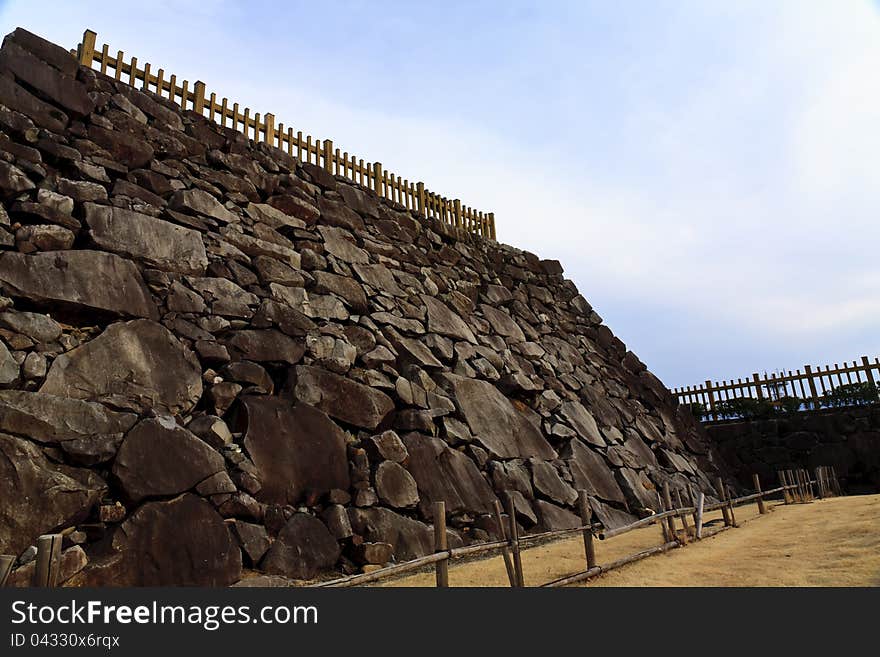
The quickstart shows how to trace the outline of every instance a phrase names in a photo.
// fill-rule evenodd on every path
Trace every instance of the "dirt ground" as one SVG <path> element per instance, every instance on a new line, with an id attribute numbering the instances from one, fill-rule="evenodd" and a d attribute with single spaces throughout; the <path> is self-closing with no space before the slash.
<path id="1" fill-rule="evenodd" d="M 591 580 L 586 586 L 880 586 L 880 494 L 818 500 L 809 504 L 784 506 L 780 503 L 770 502 L 768 515 L 760 516 L 756 505 L 745 505 L 734 510 L 739 526 L 698 542 L 621 567 Z M 533 586 L 584 570 L 585 562 L 582 539 L 579 536 L 533 547 L 521 553 L 526 586 Z M 449 569 L 450 585 L 462 587 L 509 586 L 503 560 L 498 556 L 485 559 L 452 562 Z M 662 544 L 660 526 L 654 525 L 603 541 L 595 541 L 598 565 Z M 430 570 L 386 582 L 386 586 L 434 586 L 434 573 Z M 722 525 L 720 511 L 707 515 L 706 527 L 711 528 Z"/>

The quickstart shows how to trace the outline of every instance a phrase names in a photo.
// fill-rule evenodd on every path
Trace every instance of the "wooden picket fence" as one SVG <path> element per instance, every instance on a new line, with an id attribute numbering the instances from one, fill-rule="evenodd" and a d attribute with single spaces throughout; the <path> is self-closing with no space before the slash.
<path id="1" fill-rule="evenodd" d="M 247 106 L 240 112 L 240 105 L 207 90 L 204 82 L 178 81 L 176 74 L 168 76 L 161 67 L 154 72 L 150 63 L 138 64 L 138 57 L 131 56 L 127 62 L 121 49 L 111 56 L 108 44 L 97 47 L 95 31 L 85 30 L 81 43 L 71 52 L 81 64 L 108 74 L 111 69 L 113 77 L 130 85 L 169 99 L 184 110 L 191 110 L 224 127 L 231 127 L 257 142 L 263 142 L 287 152 L 301 161 L 317 165 L 334 175 L 341 176 L 422 217 L 435 219 L 453 227 L 494 240 L 496 236 L 494 214 L 463 205 L 459 199 L 450 199 L 427 189 L 423 182 L 414 182 L 385 170 L 380 162 L 366 162 L 361 158 L 335 147 L 333 141 L 305 135 L 279 122 L 276 126 L 274 113 L 253 113 Z"/>
<path id="2" fill-rule="evenodd" d="M 802 399 L 805 405 L 815 409 L 819 408 L 823 395 L 841 386 L 869 382 L 880 384 L 880 357 L 871 362 L 867 356 L 862 356 L 860 362 L 854 361 L 850 364 L 844 361 L 842 368 L 839 364 L 820 366 L 805 365 L 803 371 L 799 369 L 771 375 L 754 373 L 751 378 L 714 382 L 706 380 L 703 384 L 672 389 L 681 405 L 702 404 L 711 418 L 717 403 L 743 398 L 774 400 L 787 396 Z"/>
<path id="3" fill-rule="evenodd" d="M 586 570 L 541 584 L 542 587 L 558 587 L 591 579 L 601 574 L 656 554 L 687 545 L 690 540 L 701 540 L 737 525 L 734 507 L 756 500 L 760 515 L 766 514 L 765 498 L 782 492 L 784 504 L 802 503 L 843 494 L 834 468 L 822 466 L 815 469 L 815 479 L 811 479 L 806 469 L 779 471 L 780 486 L 763 492 L 758 475 L 753 475 L 754 493 L 736 498 L 732 498 L 732 489 L 719 478 L 716 482 L 716 493 L 720 502 L 706 504 L 703 492 L 695 494 L 690 488 L 672 491 L 667 483 L 657 495 L 659 512 L 624 526 L 612 529 L 590 523 L 592 512 L 586 491 L 579 491 L 578 504 L 582 524 L 578 527 L 519 536 L 513 496 L 506 495 L 507 523 L 499 501 L 494 502 L 494 515 L 500 540 L 455 548 L 448 548 L 446 528 L 446 507 L 443 501 L 433 504 L 435 553 L 368 572 L 316 583 L 314 587 L 351 587 L 380 581 L 434 565 L 436 587 L 449 587 L 449 562 L 458 558 L 499 552 L 504 560 L 510 587 L 524 587 L 524 581 L 521 549 L 530 543 L 560 538 L 580 533 L 583 538 Z M 598 564 L 594 539 L 606 540 L 659 522 L 661 530 L 662 544 L 602 565 Z M 32 585 L 36 587 L 53 587 L 57 585 L 61 561 L 62 534 L 46 534 L 38 538 L 36 561 Z M 0 587 L 5 586 L 16 560 L 15 555 L 0 555 Z M 724 525 L 708 531 L 703 530 L 703 514 L 721 509 Z M 676 529 L 676 520 L 681 524 L 681 529 Z M 693 525 L 687 520 L 692 515 Z"/>
<path id="4" fill-rule="evenodd" d="M 764 501 L 770 496 L 782 493 L 784 504 L 802 503 L 843 494 L 833 468 L 817 467 L 814 480 L 803 470 L 779 472 L 780 486 L 763 492 L 758 474 L 753 475 L 754 493 L 736 498 L 732 498 L 732 489 L 719 478 L 716 482 L 716 493 L 720 502 L 706 504 L 704 493 L 685 489 L 671 491 L 667 483 L 657 495 L 659 512 L 624 526 L 612 529 L 589 523 L 592 513 L 586 491 L 579 491 L 578 504 L 582 525 L 572 528 L 519 536 L 513 496 L 506 495 L 506 523 L 500 502 L 494 502 L 494 518 L 501 540 L 450 549 L 447 542 L 444 502 L 435 502 L 433 506 L 435 553 L 368 572 L 316 583 L 314 587 L 350 587 L 378 582 L 433 565 L 436 587 L 449 587 L 449 563 L 455 559 L 499 552 L 503 557 L 510 587 L 524 587 L 524 581 L 521 551 L 524 545 L 579 534 L 583 537 L 586 570 L 544 583 L 540 587 L 559 587 L 592 579 L 603 573 L 669 550 L 687 545 L 690 540 L 700 540 L 737 526 L 734 508 L 756 500 L 761 516 L 768 511 Z M 656 546 L 601 565 L 597 561 L 595 539 L 606 540 L 654 524 L 659 524 L 663 542 Z M 704 532 L 703 526 L 704 514 L 721 509 L 724 525 Z"/>

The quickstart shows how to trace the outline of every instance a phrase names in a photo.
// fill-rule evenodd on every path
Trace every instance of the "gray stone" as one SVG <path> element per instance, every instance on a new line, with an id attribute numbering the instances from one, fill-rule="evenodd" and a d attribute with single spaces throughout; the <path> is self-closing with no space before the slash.
<path id="1" fill-rule="evenodd" d="M 603 448 L 606 444 L 593 417 L 581 403 L 573 401 L 569 401 L 563 403 L 560 409 L 560 413 L 577 433 L 579 437 L 589 443 Z"/>
<path id="2" fill-rule="evenodd" d="M 10 310 L 0 313 L 0 326 L 24 335 L 39 343 L 50 343 L 60 339 L 62 332 L 61 326 L 47 315 L 35 313 Z"/>
<path id="3" fill-rule="evenodd" d="M 262 330 L 244 330 L 231 332 L 223 336 L 222 341 L 227 347 L 234 358 L 260 362 L 281 362 L 293 365 L 300 361 L 305 351 L 304 345 L 300 342 L 275 329 L 264 329 Z"/>
<path id="4" fill-rule="evenodd" d="M 238 221 L 238 217 L 229 211 L 207 192 L 200 189 L 190 189 L 176 191 L 169 201 L 169 209 L 207 216 L 227 224 Z"/>
<path id="5" fill-rule="evenodd" d="M 416 482 L 407 470 L 397 463 L 390 461 L 385 461 L 379 464 L 375 474 L 375 485 L 377 494 L 380 500 L 386 505 L 393 508 L 412 508 L 420 501 Z"/>
<path id="6" fill-rule="evenodd" d="M 118 439 L 133 426 L 137 419 L 135 414 L 114 412 L 99 404 L 42 393 L 13 390 L 0 391 L 0 431 L 22 435 L 43 443 L 58 443 L 77 440 L 90 441 L 105 438 Z"/>
<path id="7" fill-rule="evenodd" d="M 38 536 L 51 530 L 70 526 L 85 519 L 106 489 L 105 482 L 89 471 L 52 464 L 36 445 L 24 439 L 0 433 L 0 488 L 7 492 L 0 497 L 0 553 L 18 554 L 34 542 Z"/>
<path id="8" fill-rule="evenodd" d="M 328 253 L 345 262 L 351 264 L 365 264 L 369 262 L 369 254 L 355 244 L 354 240 L 350 232 L 341 228 L 329 226 L 319 226 L 318 229 L 324 240 L 325 249 Z"/>
<path id="9" fill-rule="evenodd" d="M 24 253 L 31 253 L 35 251 L 54 251 L 70 249 L 73 245 L 76 237 L 73 232 L 61 226 L 53 225 L 29 225 L 18 229 L 15 234 L 18 249 Z"/>
<path id="10" fill-rule="evenodd" d="M 488 382 L 460 377 L 452 377 L 456 401 L 476 440 L 491 453 L 500 458 L 526 458 L 535 457 L 548 460 L 556 458 L 556 453 L 540 433 L 495 386 Z"/>
<path id="11" fill-rule="evenodd" d="M 295 398 L 320 409 L 335 419 L 366 429 L 375 429 L 395 407 L 393 401 L 384 393 L 346 378 L 315 367 L 300 365 L 296 367 L 296 381 L 293 393 Z"/>
<path id="12" fill-rule="evenodd" d="M 91 237 L 99 247 L 126 257 L 138 259 L 150 266 L 161 270 L 193 275 L 203 275 L 208 263 L 204 245 L 199 232 L 139 213 L 119 208 L 85 203 L 85 214 Z"/>
<path id="13" fill-rule="evenodd" d="M 470 329 L 460 317 L 446 306 L 443 302 L 428 295 L 422 295 L 421 298 L 427 309 L 428 330 L 431 332 L 476 344 L 476 339 Z"/>
<path id="14" fill-rule="evenodd" d="M 201 368 L 194 354 L 163 326 L 149 320 L 134 320 L 129 322 L 112 324 L 96 338 L 54 360 L 40 392 L 77 399 L 105 402 L 115 406 L 142 411 L 153 408 L 176 414 L 186 413 L 199 401 L 202 393 Z"/>
<path id="15" fill-rule="evenodd" d="M 105 311 L 121 316 L 155 318 L 159 315 L 136 266 L 130 261 L 108 253 L 86 250 L 78 250 L 25 255 L 14 253 L 0 253 L 0 281 L 9 295 L 40 303 L 57 302 L 77 309 Z M 95 284 L 96 280 L 101 281 L 100 285 Z"/>
<path id="16" fill-rule="evenodd" d="M 569 441 L 561 455 L 563 459 L 567 460 L 572 477 L 573 485 L 576 490 L 585 490 L 590 495 L 594 495 L 604 500 L 625 503 L 625 498 L 610 469 L 603 458 L 592 449 L 586 446 L 576 438 Z"/>
<path id="17" fill-rule="evenodd" d="M 20 373 L 19 365 L 4 343 L 0 340 L 0 385 L 4 385 L 12 383 L 19 377 Z"/>

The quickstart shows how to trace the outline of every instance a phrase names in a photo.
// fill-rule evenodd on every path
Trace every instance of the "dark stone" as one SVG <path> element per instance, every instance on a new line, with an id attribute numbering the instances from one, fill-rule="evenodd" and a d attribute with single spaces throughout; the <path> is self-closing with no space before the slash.
<path id="1" fill-rule="evenodd" d="M 321 571 L 335 565 L 342 551 L 336 540 L 320 520 L 304 513 L 297 513 L 290 518 L 281 531 L 262 562 L 262 569 L 269 574 L 277 574 L 296 579 L 312 579 Z"/>
<path id="2" fill-rule="evenodd" d="M 293 365 L 299 362 L 305 352 L 304 344 L 289 337 L 280 331 L 273 329 L 263 330 L 244 330 L 231 332 L 223 336 L 222 340 L 234 358 L 260 362 L 281 362 Z"/>
<path id="3" fill-rule="evenodd" d="M 130 168 L 140 168 L 146 166 L 154 157 L 154 149 L 150 144 L 131 135 L 117 130 L 111 130 L 95 125 L 90 125 L 88 131 L 89 138 L 103 148 L 118 162 Z"/>
<path id="4" fill-rule="evenodd" d="M 433 530 L 425 524 L 380 507 L 358 508 L 349 507 L 348 514 L 351 526 L 356 535 L 363 537 L 366 542 L 379 542 L 391 544 L 394 558 L 398 561 L 410 560 L 434 552 Z M 450 547 L 455 547 L 454 543 L 450 541 Z"/>
<path id="5" fill-rule="evenodd" d="M 20 47 L 13 41 L 5 40 L 0 51 L 0 69 L 12 72 L 16 78 L 24 82 L 47 100 L 62 107 L 74 116 L 81 117 L 88 115 L 93 111 L 94 105 L 87 92 L 85 85 L 58 69 L 46 63 Z"/>
<path id="6" fill-rule="evenodd" d="M 232 522 L 232 528 L 234 533 L 238 539 L 244 553 L 248 558 L 251 565 L 256 566 L 269 549 L 270 543 L 266 530 L 263 526 L 238 520 Z"/>
<path id="7" fill-rule="evenodd" d="M 259 474 L 263 486 L 256 497 L 262 502 L 282 504 L 297 504 L 308 494 L 321 495 L 333 489 L 348 489 L 349 477 L 345 446 L 345 434 L 322 412 L 304 403 L 292 404 L 282 398 L 247 396 L 242 398 L 240 411 L 236 420 L 237 430 L 245 432 L 244 444 Z"/>
<path id="8" fill-rule="evenodd" d="M 0 431 L 23 435 L 40 442 L 55 443 L 70 441 L 100 441 L 106 438 L 118 439 L 133 426 L 137 419 L 135 414 L 114 412 L 99 404 L 42 393 L 13 390 L 0 391 Z"/>
<path id="9" fill-rule="evenodd" d="M 228 586 L 240 579 L 242 563 L 241 550 L 224 521 L 208 502 L 193 494 L 187 493 L 168 501 L 145 503 L 120 525 L 112 540 L 114 555 L 101 562 L 94 562 L 83 571 L 80 586 Z"/>
<path id="10" fill-rule="evenodd" d="M 208 261 L 200 233 L 150 216 L 119 208 L 85 203 L 85 210 L 92 240 L 101 248 L 123 256 L 138 259 L 152 267 L 167 271 L 200 276 L 204 274 Z"/>
<path id="11" fill-rule="evenodd" d="M 316 367 L 300 365 L 296 367 L 296 381 L 293 394 L 296 399 L 315 406 L 334 418 L 353 425 L 367 429 L 375 429 L 394 408 L 394 402 L 384 393 L 346 378 Z"/>
<path id="12" fill-rule="evenodd" d="M 36 541 L 38 536 L 53 530 L 71 526 L 85 519 L 106 489 L 105 482 L 89 471 L 57 465 L 48 460 L 41 449 L 27 440 L 0 433 L 0 490 L 5 491 L 0 497 L 0 553 L 17 554 Z"/>
<path id="13" fill-rule="evenodd" d="M 146 497 L 175 495 L 194 488 L 198 483 L 217 473 L 225 470 L 224 458 L 218 452 L 184 428 L 177 425 L 171 417 L 141 420 L 126 436 L 116 457 L 112 471 L 129 500 L 137 502 Z"/>
<path id="14" fill-rule="evenodd" d="M 73 251 L 40 253 L 28 256 L 16 253 L 0 253 L 0 280 L 9 295 L 42 303 L 59 302 L 75 309 L 104 311 L 120 316 L 141 317 L 153 319 L 157 318 L 158 312 L 136 266 L 130 261 L 112 254 L 96 251 L 79 250 Z M 96 280 L 102 281 L 100 285 L 95 284 Z"/>
<path id="15" fill-rule="evenodd" d="M 541 530 L 546 531 L 551 531 L 575 528 L 582 525 L 580 518 L 571 512 L 561 508 L 543 500 L 536 500 L 534 504 Z"/>
<path id="16" fill-rule="evenodd" d="M 401 437 L 410 456 L 407 468 L 416 481 L 420 498 L 419 508 L 424 518 L 432 518 L 432 503 L 436 501 L 445 501 L 447 513 L 469 512 L 476 513 L 491 511 L 496 497 L 488 483 L 471 459 L 461 452 L 449 448 L 442 440 L 419 434 L 412 433 Z"/>

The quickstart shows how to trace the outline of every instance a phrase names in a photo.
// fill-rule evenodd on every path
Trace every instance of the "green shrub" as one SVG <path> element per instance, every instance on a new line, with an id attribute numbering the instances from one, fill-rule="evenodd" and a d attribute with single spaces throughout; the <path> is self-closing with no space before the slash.
<path id="1" fill-rule="evenodd" d="M 794 413 L 800 411 L 805 401 L 797 397 L 789 396 L 783 396 L 777 400 L 777 408 L 781 413 L 788 414 Z"/>
<path id="2" fill-rule="evenodd" d="M 684 405 L 689 411 L 693 416 L 693 417 L 699 421 L 703 420 L 707 417 L 708 413 L 705 405 L 699 402 L 694 402 L 689 404 Z"/>
<path id="3" fill-rule="evenodd" d="M 880 393 L 877 386 L 874 382 L 860 382 L 858 383 L 842 385 L 830 391 L 825 392 L 820 402 L 822 406 L 831 407 L 838 407 L 854 405 L 865 405 L 880 402 Z"/>

